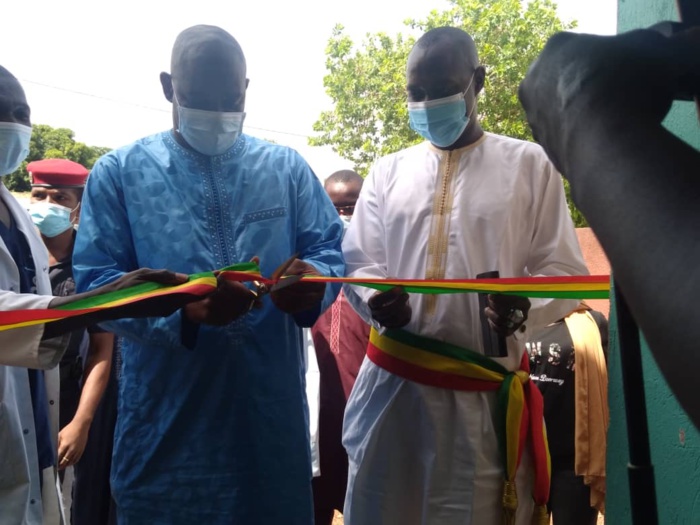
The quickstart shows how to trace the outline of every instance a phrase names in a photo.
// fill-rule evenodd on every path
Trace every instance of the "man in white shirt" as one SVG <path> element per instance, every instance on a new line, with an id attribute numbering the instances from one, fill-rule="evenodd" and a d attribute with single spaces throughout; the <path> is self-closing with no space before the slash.
<path id="1" fill-rule="evenodd" d="M 534 424 L 532 448 L 538 474 L 533 484 L 531 453 L 516 444 L 517 453 L 508 456 L 515 466 L 521 451 L 520 469 L 512 468 L 500 450 L 507 440 L 499 425 L 506 419 L 496 397 L 500 384 L 512 384 L 524 391 L 527 404 L 534 395 L 520 371 L 527 326 L 556 320 L 576 305 L 572 301 L 532 300 L 518 296 L 490 295 L 483 319 L 476 294 L 409 295 L 398 289 L 383 293 L 347 286 L 346 294 L 360 314 L 375 327 L 369 349 L 346 408 L 343 440 L 351 463 L 344 515 L 347 525 L 401 524 L 406 525 L 487 525 L 505 523 L 529 524 L 533 513 L 533 498 L 539 489 L 538 520 L 545 521 L 548 483 L 540 414 L 539 435 Z M 565 200 L 561 178 L 538 145 L 484 132 L 478 122 L 477 97 L 484 85 L 485 74 L 470 36 L 458 28 L 437 28 L 426 33 L 414 46 L 407 63 L 408 112 L 412 127 L 428 141 L 378 160 L 367 178 L 343 245 L 349 277 L 439 279 L 474 278 L 485 272 L 499 271 L 501 277 L 577 275 L 587 274 Z M 506 340 L 507 352 L 503 357 L 484 359 L 482 325 L 488 322 L 492 330 Z M 462 365 L 497 371 L 504 380 L 464 381 Z"/>
<path id="2" fill-rule="evenodd" d="M 167 315 L 194 298 L 180 297 L 154 303 L 148 301 L 109 312 L 103 312 L 51 323 L 29 326 L 0 332 L 0 523 L 19 523 L 33 525 L 59 525 L 65 522 L 57 485 L 56 466 L 56 440 L 58 433 L 58 364 L 67 344 L 69 331 L 121 316 Z M 89 293 L 53 298 L 48 271 L 49 264 L 47 252 L 26 211 L 13 197 L 2 182 L 2 177 L 15 171 L 28 154 L 31 134 L 30 109 L 20 84 L 10 72 L 0 66 L 0 311 L 54 308 L 77 300 L 149 281 L 173 284 L 186 282 L 187 276 L 166 271 L 138 270 L 111 284 Z"/>

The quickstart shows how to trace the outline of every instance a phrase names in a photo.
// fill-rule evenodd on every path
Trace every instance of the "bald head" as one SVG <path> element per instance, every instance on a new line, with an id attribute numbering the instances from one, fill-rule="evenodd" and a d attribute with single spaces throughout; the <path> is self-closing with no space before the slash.
<path id="1" fill-rule="evenodd" d="M 324 188 L 329 196 L 336 209 L 341 216 L 352 216 L 357 201 L 364 181 L 362 177 L 353 170 L 340 170 L 330 175 L 324 182 Z"/>
<path id="2" fill-rule="evenodd" d="M 173 47 L 171 58 L 171 74 L 175 77 L 188 74 L 219 65 L 225 66 L 234 64 L 241 69 L 240 73 L 245 77 L 246 71 L 246 64 L 244 55 L 240 46 L 233 36 L 219 27 L 206 25 L 197 25 L 182 31 L 177 37 Z"/>
<path id="3" fill-rule="evenodd" d="M 0 122 L 13 122 L 31 126 L 30 115 L 30 109 L 27 103 L 24 91 L 16 77 L 8 70 L 0 65 Z"/>
<path id="4" fill-rule="evenodd" d="M 16 91 L 24 93 L 22 88 L 15 76 L 8 70 L 2 66 L 0 66 L 0 87 L 4 90 L 9 90 Z"/>
<path id="5" fill-rule="evenodd" d="M 350 184 L 355 184 L 361 188 L 364 181 L 362 177 L 353 170 L 341 170 L 333 173 L 325 180 L 324 187 L 328 187 L 329 185 L 337 183 Z"/>
<path id="6" fill-rule="evenodd" d="M 219 27 L 198 24 L 181 32 L 176 39 L 171 56 L 171 73 L 161 73 L 161 81 L 166 98 L 174 104 L 173 116 L 175 130 L 178 124 L 177 105 L 189 108 L 220 112 L 244 112 L 246 90 L 248 83 L 246 76 L 246 62 L 242 49 L 234 37 Z"/>
<path id="7" fill-rule="evenodd" d="M 428 100 L 450 96 L 466 90 L 469 83 L 479 70 L 483 71 L 479 63 L 475 44 L 471 36 L 461 29 L 450 27 L 439 27 L 431 30 L 424 34 L 414 45 L 409 55 L 407 65 L 407 87 L 409 94 L 409 100 L 416 101 Z M 480 82 L 475 82 L 478 92 L 483 84 L 483 77 Z"/>
<path id="8" fill-rule="evenodd" d="M 463 94 L 466 106 L 466 111 L 469 121 L 462 135 L 450 148 L 461 147 L 478 139 L 482 132 L 478 123 L 477 98 L 484 86 L 485 70 L 479 63 L 478 55 L 475 44 L 471 36 L 461 29 L 453 27 L 440 27 L 428 31 L 416 42 L 408 57 L 406 74 L 407 80 L 407 93 L 409 102 L 422 102 L 440 99 Z"/>
<path id="9" fill-rule="evenodd" d="M 469 34 L 461 29 L 453 27 L 440 27 L 431 30 L 424 34 L 414 45 L 408 57 L 407 73 L 419 66 L 425 67 L 426 65 L 435 64 L 439 68 L 448 68 L 451 73 L 466 72 L 472 73 L 479 65 L 479 61 L 475 43 Z"/>
<path id="10" fill-rule="evenodd" d="M 16 79 L 12 73 L 4 67 L 0 65 L 0 80 L 11 79 Z"/>
<path id="11" fill-rule="evenodd" d="M 419 50 L 426 51 L 436 47 L 442 51 L 449 49 L 462 59 L 466 64 L 476 68 L 479 64 L 478 53 L 474 42 L 470 35 L 461 29 L 453 27 L 439 27 L 428 31 L 415 43 L 413 50 Z"/>

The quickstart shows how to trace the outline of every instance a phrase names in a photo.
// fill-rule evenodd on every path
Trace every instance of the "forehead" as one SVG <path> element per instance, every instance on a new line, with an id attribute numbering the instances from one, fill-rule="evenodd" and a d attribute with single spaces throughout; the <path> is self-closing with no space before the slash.
<path id="1" fill-rule="evenodd" d="M 334 203 L 338 200 L 347 199 L 352 200 L 356 200 L 359 196 L 361 189 L 360 185 L 352 182 L 348 183 L 342 182 L 333 182 L 325 186 L 326 192 Z"/>
<path id="2" fill-rule="evenodd" d="M 353 181 L 348 182 L 340 181 L 334 181 L 326 184 L 325 186 L 328 191 L 341 192 L 359 192 L 361 188 L 361 184 L 357 182 Z"/>
<path id="3" fill-rule="evenodd" d="M 426 48 L 416 47 L 410 53 L 407 64 L 407 85 L 425 86 L 453 82 L 461 82 L 470 75 L 473 68 L 458 47 L 445 40 L 441 40 Z"/>
<path id="4" fill-rule="evenodd" d="M 4 120 L 17 109 L 21 107 L 29 108 L 26 99 L 24 92 L 22 88 L 17 80 L 4 74 L 0 73 L 0 121 Z"/>
<path id="5" fill-rule="evenodd" d="M 219 91 L 223 92 L 240 91 L 245 90 L 246 68 L 244 58 L 231 52 L 202 50 L 195 47 L 184 52 L 173 72 L 173 80 L 178 94 L 182 93 L 192 96 L 198 96 L 209 95 L 213 92 Z"/>

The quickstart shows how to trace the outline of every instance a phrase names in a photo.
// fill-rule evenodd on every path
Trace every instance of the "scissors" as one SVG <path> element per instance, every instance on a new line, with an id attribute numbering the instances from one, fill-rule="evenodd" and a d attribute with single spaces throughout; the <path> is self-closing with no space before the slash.
<path id="1" fill-rule="evenodd" d="M 294 254 L 280 265 L 273 273 L 270 279 L 275 283 L 271 285 L 258 281 L 252 281 L 256 289 L 251 291 L 255 294 L 257 299 L 259 299 L 270 293 L 287 287 L 297 282 L 302 279 L 303 275 L 293 275 L 285 276 L 285 273 L 297 258 L 298 254 Z"/>

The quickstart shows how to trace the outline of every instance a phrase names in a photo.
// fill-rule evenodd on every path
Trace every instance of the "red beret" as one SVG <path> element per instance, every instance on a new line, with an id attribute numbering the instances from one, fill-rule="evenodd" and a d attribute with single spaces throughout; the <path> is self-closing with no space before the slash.
<path id="1" fill-rule="evenodd" d="M 30 162 L 27 166 L 27 170 L 31 178 L 31 186 L 56 187 L 83 187 L 90 171 L 80 164 L 66 159 L 46 159 L 44 160 Z"/>

